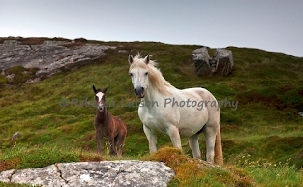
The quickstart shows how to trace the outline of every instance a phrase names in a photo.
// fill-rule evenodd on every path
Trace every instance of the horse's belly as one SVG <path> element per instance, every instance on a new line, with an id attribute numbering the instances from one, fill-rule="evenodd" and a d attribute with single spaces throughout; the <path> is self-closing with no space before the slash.
<path id="1" fill-rule="evenodd" d="M 202 116 L 192 116 L 188 118 L 184 118 L 167 121 L 166 116 L 166 118 L 160 115 L 156 116 L 146 113 L 143 115 L 139 116 L 141 121 L 144 125 L 150 129 L 155 130 L 159 132 L 167 134 L 167 130 L 171 127 L 169 126 L 172 125 L 176 126 L 179 130 L 179 132 L 180 136 L 185 137 L 189 137 L 195 134 L 201 130 L 205 124 L 207 119 Z M 174 121 L 174 123 L 170 122 Z"/>
<path id="2" fill-rule="evenodd" d="M 179 127 L 179 132 L 180 136 L 184 137 L 188 137 L 198 133 L 204 126 L 205 124 L 205 122 L 201 122 L 201 123 L 183 124 L 180 124 Z"/>
<path id="3" fill-rule="evenodd" d="M 188 128 L 183 127 L 179 128 L 179 133 L 181 137 L 189 137 L 193 135 L 194 134 L 196 134 L 196 130 L 191 129 L 193 128 Z"/>
<path id="4" fill-rule="evenodd" d="M 151 113 L 147 112 L 143 109 L 144 110 L 139 110 L 138 114 L 141 121 L 145 126 L 152 130 L 154 130 L 163 133 L 167 133 L 167 129 L 169 128 L 170 123 L 167 122 L 167 116 L 163 116 L 161 113 Z"/>
<path id="5" fill-rule="evenodd" d="M 206 109 L 201 109 L 203 110 L 199 111 L 193 108 L 187 108 L 185 112 L 183 108 L 180 112 L 180 118 L 178 126 L 180 135 L 183 136 L 191 136 L 195 134 L 201 130 L 206 123 L 208 119 L 208 113 Z"/>

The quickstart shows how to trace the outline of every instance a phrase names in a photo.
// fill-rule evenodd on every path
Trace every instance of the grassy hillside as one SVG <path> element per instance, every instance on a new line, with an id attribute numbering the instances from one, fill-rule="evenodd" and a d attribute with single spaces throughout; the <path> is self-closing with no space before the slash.
<path id="1" fill-rule="evenodd" d="M 233 54 L 235 65 L 233 73 L 226 77 L 199 77 L 194 74 L 195 69 L 191 56 L 191 52 L 200 46 L 172 45 L 150 42 L 134 42 L 130 43 L 89 41 L 96 43 L 103 43 L 107 45 L 119 46 L 117 50 L 108 50 L 108 55 L 100 58 L 90 65 L 85 66 L 75 71 L 68 71 L 57 74 L 36 84 L 24 84 L 16 86 L 8 86 L 0 83 L 1 90 L 0 95 L 0 170 L 13 168 L 34 167 L 41 167 L 52 163 L 90 160 L 117 159 L 106 156 L 95 155 L 96 145 L 93 124 L 95 112 L 92 85 L 101 88 L 108 87 L 107 99 L 110 104 L 109 110 L 112 114 L 121 116 L 128 126 L 128 135 L 125 147 L 125 156 L 118 159 L 142 159 L 148 155 L 148 143 L 142 129 L 141 123 L 137 115 L 137 107 L 139 100 L 135 98 L 132 85 L 128 73 L 129 65 L 127 59 L 129 54 L 135 55 L 138 51 L 143 55 L 152 54 L 152 59 L 156 59 L 166 80 L 178 88 L 183 88 L 199 86 L 204 87 L 211 91 L 218 100 L 230 102 L 231 106 L 227 105 L 221 108 L 221 131 L 224 159 L 227 168 L 203 171 L 200 178 L 194 178 L 186 184 L 180 183 L 181 179 L 177 177 L 170 185 L 175 186 L 190 186 L 211 184 L 215 182 L 219 176 L 225 176 L 227 171 L 233 175 L 225 178 L 234 182 L 237 176 L 242 183 L 246 177 L 250 180 L 241 186 L 277 186 L 277 184 L 288 184 L 291 180 L 294 187 L 302 184 L 303 176 L 299 169 L 303 167 L 303 118 L 298 115 L 298 111 L 303 111 L 303 58 L 294 57 L 279 53 L 272 53 L 256 49 L 229 47 Z M 159 133 L 158 140 L 159 147 L 171 145 L 169 138 L 165 135 Z M 183 152 L 186 157 L 191 154 L 187 140 L 183 139 Z M 219 181 L 215 185 L 239 186 L 239 183 Z M 15 142 L 10 141 L 14 132 L 19 132 L 20 136 Z M 205 153 L 205 144 L 203 135 L 200 139 L 201 150 Z M 209 176 L 210 183 L 204 180 L 205 176 Z M 209 49 L 209 53 L 213 55 L 214 49 Z M 117 51 L 123 49 L 123 53 Z"/>

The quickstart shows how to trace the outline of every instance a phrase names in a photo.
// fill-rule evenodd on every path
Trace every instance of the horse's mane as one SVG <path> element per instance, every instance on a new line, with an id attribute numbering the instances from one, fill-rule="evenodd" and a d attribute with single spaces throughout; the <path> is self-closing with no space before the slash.
<path id="1" fill-rule="evenodd" d="M 157 68 L 158 63 L 154 60 L 152 60 L 150 59 L 148 64 L 145 63 L 144 58 L 141 58 L 140 54 L 137 54 L 133 59 L 133 63 L 131 64 L 130 69 L 132 69 L 136 67 L 143 68 L 147 68 L 148 70 L 148 78 L 150 82 L 154 89 L 156 89 L 162 94 L 167 94 L 169 93 L 167 87 L 173 87 L 169 82 L 165 80 L 163 76 L 161 71 Z"/>

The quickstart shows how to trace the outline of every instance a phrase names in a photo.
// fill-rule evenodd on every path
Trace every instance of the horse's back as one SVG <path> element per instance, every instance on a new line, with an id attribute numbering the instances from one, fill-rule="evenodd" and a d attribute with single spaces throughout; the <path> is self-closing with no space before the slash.
<path id="1" fill-rule="evenodd" d="M 206 108 L 208 112 L 208 121 L 212 122 L 213 123 L 220 123 L 220 109 L 219 104 L 217 100 L 213 94 L 208 90 L 204 88 L 200 87 L 195 87 L 191 88 L 188 88 L 181 90 L 182 92 L 190 97 L 191 96 L 195 98 L 199 98 L 199 99 L 202 104 L 203 108 Z"/>
<path id="2" fill-rule="evenodd" d="M 207 100 L 211 99 L 212 100 L 216 100 L 216 99 L 210 91 L 202 87 L 192 87 L 194 88 L 190 88 L 182 89 L 181 92 L 182 92 L 189 95 L 194 95 L 202 97 L 203 100 Z"/>
<path id="3" fill-rule="evenodd" d="M 117 116 L 111 115 L 111 117 L 113 120 L 114 125 L 115 123 L 116 129 L 119 133 L 125 133 L 125 134 L 127 133 L 127 129 L 126 125 L 122 119 L 123 118 L 121 118 Z"/>

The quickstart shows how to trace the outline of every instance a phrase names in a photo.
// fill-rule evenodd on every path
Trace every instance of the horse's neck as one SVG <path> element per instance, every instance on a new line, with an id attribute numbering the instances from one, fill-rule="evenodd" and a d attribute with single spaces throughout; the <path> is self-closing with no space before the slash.
<path id="1" fill-rule="evenodd" d="M 160 92 L 157 88 L 151 87 L 149 87 L 146 92 L 147 92 L 145 96 L 144 97 L 144 101 L 150 104 L 155 102 L 160 103 L 161 103 L 165 100 L 162 98 L 166 98 L 164 97 L 166 96 L 161 93 Z"/>
<path id="2" fill-rule="evenodd" d="M 107 107 L 106 109 L 105 107 L 103 112 L 99 112 L 101 111 L 97 110 L 97 116 L 98 117 L 100 121 L 104 121 L 107 120 L 108 116 L 108 114 Z"/>

